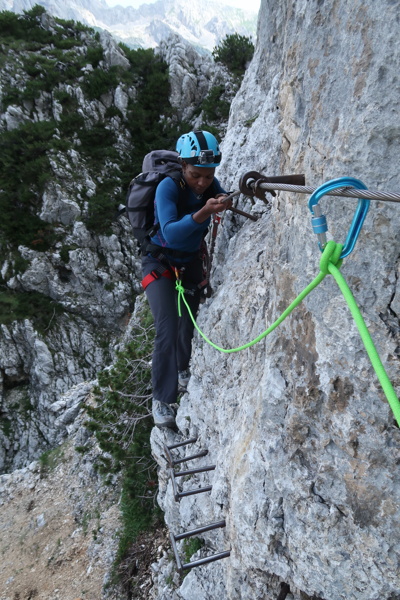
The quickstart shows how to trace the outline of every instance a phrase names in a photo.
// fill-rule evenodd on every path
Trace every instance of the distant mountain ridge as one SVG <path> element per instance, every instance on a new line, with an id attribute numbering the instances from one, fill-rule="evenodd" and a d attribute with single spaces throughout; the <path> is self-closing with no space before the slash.
<path id="1" fill-rule="evenodd" d="M 107 30 L 119 40 L 134 48 L 141 47 L 146 48 L 155 47 L 172 33 L 177 34 L 195 46 L 211 51 L 228 34 L 236 33 L 256 38 L 257 13 L 250 12 L 205 0 L 200 4 L 189 3 L 183 0 L 159 0 L 153 4 L 144 4 L 138 8 L 117 6 L 109 7 L 104 0 L 0 0 L 0 10 L 6 10 L 18 13 L 29 10 L 36 4 L 43 6 L 51 15 L 64 19 L 78 21 L 95 28 Z"/>

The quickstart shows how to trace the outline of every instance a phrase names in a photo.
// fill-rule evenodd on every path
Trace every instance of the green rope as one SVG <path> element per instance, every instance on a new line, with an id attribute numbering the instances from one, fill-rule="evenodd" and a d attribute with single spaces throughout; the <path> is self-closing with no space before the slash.
<path id="1" fill-rule="evenodd" d="M 386 372 L 372 339 L 359 308 L 349 287 L 343 276 L 337 268 L 333 264 L 329 264 L 329 271 L 335 279 L 348 305 L 358 329 L 371 363 L 373 367 L 394 415 L 400 428 L 400 402 Z"/>
<path id="2" fill-rule="evenodd" d="M 186 300 L 184 296 L 184 290 L 179 282 L 176 283 L 176 287 L 180 296 L 186 306 L 192 321 L 196 329 L 206 342 L 214 348 L 219 351 L 227 354 L 241 351 L 254 345 L 264 338 L 281 324 L 285 319 L 302 301 L 324 278 L 325 274 L 320 273 L 299 295 L 282 314 L 267 330 L 251 341 L 237 348 L 225 349 L 212 342 L 201 330 L 197 324 Z"/>
<path id="3" fill-rule="evenodd" d="M 342 261 L 339 259 L 343 246 L 334 242 L 329 242 L 322 255 L 321 262 L 321 271 L 318 275 L 297 297 L 287 308 L 277 320 L 265 331 L 253 340 L 239 347 L 230 349 L 225 349 L 215 344 L 201 331 L 196 322 L 184 295 L 185 291 L 179 279 L 176 282 L 176 288 L 178 292 L 178 311 L 180 317 L 181 311 L 180 299 L 184 302 L 195 328 L 207 343 L 217 350 L 224 353 L 234 353 L 248 348 L 254 345 L 264 338 L 281 324 L 285 319 L 303 300 L 310 292 L 318 286 L 328 273 L 328 266 L 330 259 L 340 267 Z"/>
<path id="4" fill-rule="evenodd" d="M 326 245 L 320 260 L 320 272 L 317 276 L 297 297 L 286 309 L 282 314 L 267 330 L 251 341 L 237 348 L 225 349 L 213 343 L 199 328 L 184 295 L 185 291 L 179 279 L 175 282 L 178 293 L 178 312 L 181 317 L 181 299 L 185 305 L 196 330 L 207 343 L 217 350 L 224 353 L 234 353 L 248 348 L 256 344 L 276 329 L 297 306 L 302 302 L 305 297 L 321 283 L 328 273 L 332 274 L 342 292 L 352 314 L 373 367 L 398 424 L 400 428 L 400 402 L 389 379 L 352 293 L 339 269 L 342 263 L 340 255 L 344 246 L 333 241 L 329 241 Z"/>

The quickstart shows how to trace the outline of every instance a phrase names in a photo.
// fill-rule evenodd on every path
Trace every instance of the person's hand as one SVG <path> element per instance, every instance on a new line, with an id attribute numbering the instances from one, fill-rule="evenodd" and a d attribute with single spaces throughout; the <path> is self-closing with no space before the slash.
<path id="1" fill-rule="evenodd" d="M 210 198 L 206 203 L 205 208 L 210 211 L 210 215 L 216 213 L 220 212 L 232 206 L 232 199 L 224 200 L 228 196 L 225 194 L 219 194 L 214 198 Z"/>
<path id="2" fill-rule="evenodd" d="M 198 212 L 193 215 L 193 218 L 196 222 L 201 223 L 203 222 L 213 214 L 221 212 L 226 209 L 232 207 L 232 199 L 224 200 L 227 196 L 226 194 L 219 194 L 214 198 L 209 198 L 206 203 Z"/>
<path id="3" fill-rule="evenodd" d="M 219 200 L 219 203 L 223 203 L 224 207 L 224 209 L 231 208 L 232 206 L 232 198 L 230 197 L 226 194 L 218 194 L 216 197 L 217 200 Z M 223 200 L 226 199 L 228 200 Z"/>

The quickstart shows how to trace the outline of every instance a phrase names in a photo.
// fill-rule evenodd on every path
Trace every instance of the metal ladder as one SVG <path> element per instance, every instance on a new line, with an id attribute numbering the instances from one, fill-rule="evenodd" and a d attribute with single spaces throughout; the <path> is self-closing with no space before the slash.
<path id="1" fill-rule="evenodd" d="M 175 471 L 175 466 L 185 462 L 206 456 L 209 450 L 204 449 L 197 453 L 183 458 L 174 458 L 171 450 L 192 444 L 196 442 L 198 438 L 190 438 L 190 439 L 171 445 L 164 445 L 164 450 L 169 469 L 170 478 L 171 477 L 175 501 L 179 501 L 183 497 L 201 493 L 211 491 L 212 485 L 183 491 L 179 491 L 176 478 L 209 471 L 215 470 L 216 466 L 212 465 L 181 471 Z M 223 528 L 227 525 L 224 519 L 189 531 L 178 534 L 170 533 L 170 537 L 178 572 L 181 576 L 185 570 L 188 570 L 202 565 L 222 559 L 230 556 L 230 550 L 224 551 L 187 563 L 183 563 L 179 554 L 177 546 L 178 541 L 209 531 L 219 528 Z M 286 583 L 282 582 L 280 591 L 277 600 L 285 600 L 290 591 L 290 586 Z"/>
<path id="2" fill-rule="evenodd" d="M 192 438 L 172 445 L 164 445 L 165 457 L 167 461 L 173 488 L 174 498 L 177 503 L 183 497 L 211 491 L 212 486 L 210 485 L 203 487 L 180 491 L 177 482 L 177 478 L 188 476 L 199 473 L 215 470 L 216 466 L 212 465 L 185 470 L 175 471 L 175 466 L 207 455 L 209 450 L 202 450 L 197 453 L 182 459 L 175 459 L 170 450 L 189 445 L 196 442 L 198 438 Z M 225 558 L 230 557 L 230 551 L 224 551 L 187 563 L 183 563 L 179 554 L 177 546 L 178 541 L 212 530 L 219 528 L 224 528 L 226 525 L 225 519 L 217 522 L 211 523 L 183 533 L 177 534 L 170 532 L 170 538 L 177 566 L 178 573 L 182 575 L 184 570 L 186 570 Z"/>

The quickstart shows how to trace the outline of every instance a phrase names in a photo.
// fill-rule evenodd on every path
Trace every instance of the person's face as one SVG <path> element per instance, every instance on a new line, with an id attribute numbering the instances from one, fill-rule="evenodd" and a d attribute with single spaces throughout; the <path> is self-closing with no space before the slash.
<path id="1" fill-rule="evenodd" d="M 184 179 L 191 189 L 197 194 L 202 194 L 211 184 L 214 178 L 215 168 L 213 167 L 198 167 L 184 163 L 182 165 Z"/>

